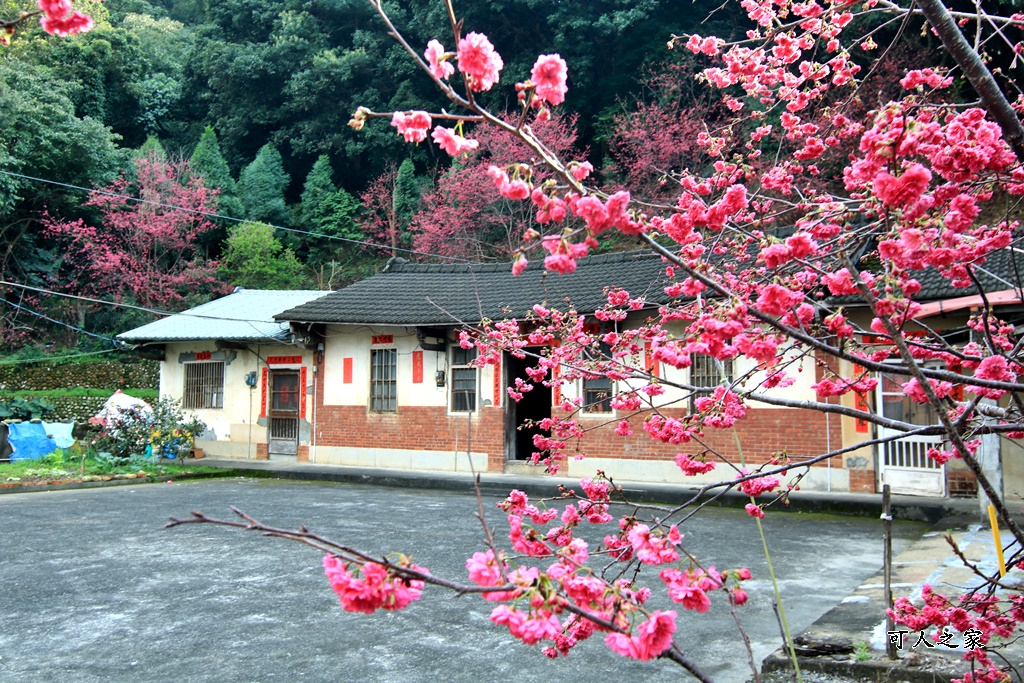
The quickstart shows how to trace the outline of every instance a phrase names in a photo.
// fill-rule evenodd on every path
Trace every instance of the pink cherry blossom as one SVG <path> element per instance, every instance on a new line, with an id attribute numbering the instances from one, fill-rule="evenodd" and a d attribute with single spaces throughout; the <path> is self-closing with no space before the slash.
<path id="1" fill-rule="evenodd" d="M 887 207 L 907 207 L 916 203 L 927 188 L 932 178 L 931 172 L 920 163 L 913 163 L 907 167 L 899 177 L 894 177 L 886 171 L 881 171 L 874 177 L 874 185 L 875 193 Z"/>
<path id="2" fill-rule="evenodd" d="M 436 126 L 432 134 L 432 139 L 446 152 L 452 156 L 456 156 L 463 153 L 477 149 L 479 142 L 474 139 L 468 139 L 456 134 L 454 129 Z"/>
<path id="3" fill-rule="evenodd" d="M 387 568 L 380 564 L 368 562 L 361 567 L 362 578 L 352 574 L 349 565 L 333 555 L 325 555 L 323 562 L 325 572 L 332 588 L 337 594 L 344 609 L 351 612 L 372 613 L 377 609 L 394 610 L 404 609 L 410 602 L 419 600 L 424 584 L 422 580 L 405 579 L 391 574 Z M 409 568 L 424 572 L 424 568 L 409 564 Z"/>
<path id="4" fill-rule="evenodd" d="M 531 80 L 534 84 L 536 97 L 552 105 L 559 105 L 564 101 L 567 90 L 566 81 L 567 77 L 567 66 L 565 61 L 557 54 L 539 56 L 531 71 Z"/>
<path id="5" fill-rule="evenodd" d="M 428 45 L 424 55 L 428 63 L 431 73 L 437 78 L 441 80 L 447 80 L 454 72 L 454 66 L 444 58 L 445 52 L 443 47 L 439 41 L 435 39 L 428 42 Z"/>
<path id="6" fill-rule="evenodd" d="M 648 620 L 636 628 L 636 635 L 630 636 L 620 633 L 609 633 L 604 643 L 611 649 L 621 655 L 643 661 L 647 661 L 658 656 L 672 645 L 672 635 L 676 629 L 676 611 L 654 611 Z"/>
<path id="7" fill-rule="evenodd" d="M 431 123 L 431 118 L 427 112 L 421 111 L 412 111 L 408 112 L 394 112 L 391 123 L 392 126 L 397 128 L 399 133 L 403 136 L 406 142 L 413 142 L 417 143 L 422 142 L 426 139 Z"/>
<path id="8" fill-rule="evenodd" d="M 768 492 L 780 486 L 780 482 L 778 478 L 774 476 L 764 476 L 746 480 L 740 483 L 740 489 L 748 496 L 755 497 L 765 492 Z M 745 468 L 740 468 L 740 473 L 736 476 L 739 478 L 750 475 L 750 471 Z"/>
<path id="9" fill-rule="evenodd" d="M 763 510 L 759 505 L 752 503 L 747 503 L 744 508 L 748 515 L 758 518 L 764 518 L 765 514 Z"/>
<path id="10" fill-rule="evenodd" d="M 498 82 L 500 72 L 504 65 L 502 60 L 486 36 L 475 32 L 471 32 L 459 41 L 457 50 L 458 70 L 466 76 L 469 89 L 475 92 L 487 91 Z"/>

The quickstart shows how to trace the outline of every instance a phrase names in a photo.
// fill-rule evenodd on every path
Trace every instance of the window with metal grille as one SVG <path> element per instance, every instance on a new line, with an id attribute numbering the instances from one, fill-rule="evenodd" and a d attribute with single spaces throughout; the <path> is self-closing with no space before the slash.
<path id="1" fill-rule="evenodd" d="M 185 364 L 183 400 L 182 407 L 188 409 L 215 409 L 223 408 L 224 381 L 224 362 L 195 362 Z"/>
<path id="2" fill-rule="evenodd" d="M 733 382 L 733 359 L 717 360 L 711 356 L 699 354 L 695 354 L 691 356 L 692 364 L 690 370 L 691 384 L 698 387 L 706 387 L 710 388 Z M 713 390 L 696 391 L 691 398 L 691 410 L 694 410 L 694 402 L 696 398 L 711 395 Z"/>
<path id="3" fill-rule="evenodd" d="M 371 412 L 397 412 L 397 403 L 396 379 L 397 373 L 397 351 L 393 349 L 379 349 L 371 351 L 370 406 Z"/>
<path id="4" fill-rule="evenodd" d="M 477 368 L 471 364 L 477 357 L 477 348 L 465 349 L 458 347 L 452 349 L 451 366 L 451 392 L 450 411 L 455 412 L 474 412 L 477 408 L 477 396 L 478 374 Z"/>
<path id="5" fill-rule="evenodd" d="M 594 375 L 589 377 L 585 375 L 582 382 L 583 405 L 581 410 L 585 413 L 611 413 L 612 409 L 610 403 L 613 392 L 613 381 L 606 376 Z M 601 364 L 612 360 L 612 351 L 610 345 L 600 340 L 595 347 L 588 347 L 583 350 L 583 356 L 586 360 L 594 362 L 593 370 L 602 370 Z M 596 325 L 592 325 L 589 333 L 597 335 L 599 331 Z"/>
<path id="6" fill-rule="evenodd" d="M 583 411 L 587 413 L 608 413 L 613 412 L 610 403 L 612 392 L 612 380 L 607 377 L 598 377 L 591 379 L 583 378 L 583 391 L 584 397 Z"/>

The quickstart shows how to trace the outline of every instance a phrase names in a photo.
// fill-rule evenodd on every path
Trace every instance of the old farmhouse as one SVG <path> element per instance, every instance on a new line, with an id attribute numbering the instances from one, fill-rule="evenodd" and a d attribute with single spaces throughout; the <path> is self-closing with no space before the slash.
<path id="1" fill-rule="evenodd" d="M 663 260 L 648 251 L 588 256 L 570 276 L 546 272 L 535 264 L 514 278 L 508 264 L 424 265 L 393 259 L 382 273 L 334 292 L 242 292 L 124 334 L 120 339 L 164 348 L 161 394 L 179 397 L 212 427 L 197 445 L 214 455 L 241 458 L 288 458 L 326 464 L 445 471 L 531 472 L 532 433 L 521 424 L 548 416 L 563 399 L 584 398 L 588 408 L 578 415 L 590 428 L 579 446 L 587 458 L 568 461 L 568 476 L 591 476 L 598 468 L 621 480 L 692 484 L 702 479 L 685 477 L 673 461 L 680 449 L 700 450 L 698 443 L 679 446 L 652 441 L 641 427 L 642 416 L 633 417 L 633 436 L 613 434 L 620 417 L 602 400 L 608 380 L 583 380 L 557 388 L 538 387 L 515 403 L 504 389 L 524 374 L 528 362 L 506 353 L 498 366 L 474 367 L 472 353 L 457 344 L 458 331 L 483 320 L 522 319 L 536 302 L 591 313 L 605 303 L 608 283 L 646 297 L 649 308 L 666 302 Z M 708 444 L 729 456 L 758 465 L 784 449 L 795 460 L 847 446 L 845 455 L 813 466 L 800 487 L 820 491 L 874 491 L 887 482 L 898 492 L 934 495 L 974 495 L 973 477 L 958 462 L 937 466 L 924 456 L 927 439 L 886 446 L 854 447 L 881 434 L 874 425 L 806 410 L 758 405 L 750 408 L 736 430 L 708 430 Z M 935 301 L 922 312 L 931 327 L 962 336 L 967 315 L 979 303 L 924 277 L 922 294 Z M 651 364 L 649 358 L 636 360 L 665 378 L 710 385 L 744 372 L 742 357 L 725 367 L 698 359 L 687 371 Z M 891 415 L 928 420 L 884 374 L 876 395 L 843 397 Z M 1020 297 L 1007 283 L 1015 254 L 989 260 L 995 272 L 985 285 L 1002 307 L 1021 308 Z M 820 363 L 808 355 L 794 385 L 772 390 L 792 399 L 815 399 L 813 384 L 821 378 Z M 998 438 L 988 448 L 1006 463 L 1007 486 L 1024 484 L 1024 472 L 1013 472 L 1017 444 Z M 660 397 L 664 414 L 683 414 L 690 408 L 684 394 L 670 390 Z M 272 327 L 239 331 L 240 318 L 273 319 Z M 635 325 L 653 312 L 651 308 L 634 311 L 621 325 Z M 235 315 L 227 328 L 211 318 L 181 316 L 218 316 Z M 838 369 L 849 376 L 854 368 Z"/>

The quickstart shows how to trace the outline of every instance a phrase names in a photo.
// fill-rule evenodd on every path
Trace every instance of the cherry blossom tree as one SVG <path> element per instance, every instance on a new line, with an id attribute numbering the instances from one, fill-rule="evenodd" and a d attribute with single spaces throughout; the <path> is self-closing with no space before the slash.
<path id="1" fill-rule="evenodd" d="M 567 274 L 610 233 L 628 236 L 664 257 L 667 299 L 644 324 L 622 325 L 633 311 L 650 308 L 644 298 L 609 285 L 606 305 L 591 318 L 569 308 L 537 304 L 528 320 L 504 320 L 462 332 L 460 344 L 478 350 L 477 364 L 497 363 L 504 351 L 533 361 L 533 367 L 507 391 L 514 401 L 541 383 L 553 387 L 593 378 L 610 379 L 618 433 L 625 437 L 640 428 L 656 441 L 680 446 L 676 463 L 686 476 L 723 472 L 688 504 L 673 508 L 637 506 L 601 474 L 542 504 L 515 490 L 499 505 L 508 515 L 507 537 L 484 525 L 486 546 L 467 560 L 468 584 L 435 576 L 408 558 L 382 559 L 302 530 L 280 530 L 248 518 L 236 525 L 304 542 L 325 552 L 325 571 L 345 610 L 403 609 L 430 584 L 477 594 L 496 604 L 490 618 L 526 644 L 543 643 L 549 657 L 566 656 L 577 643 L 598 633 L 613 651 L 635 659 L 670 658 L 703 682 L 711 679 L 673 639 L 678 611 L 649 609 L 646 599 L 658 589 L 685 611 L 707 612 L 716 594 L 731 608 L 744 604 L 747 568 L 718 569 L 685 551 L 679 526 L 693 522 L 704 495 L 737 489 L 750 498 L 746 510 L 758 523 L 773 502 L 785 499 L 812 465 L 849 452 L 848 446 L 797 459 L 778 452 L 743 461 L 709 445 L 707 434 L 736 427 L 758 405 L 796 408 L 852 418 L 894 431 L 895 437 L 864 438 L 859 448 L 927 434 L 939 438 L 929 458 L 962 460 L 994 505 L 1000 522 L 1023 547 L 1024 534 L 981 466 L 977 453 L 984 436 L 1024 439 L 1024 369 L 1019 358 L 1024 341 L 977 287 L 980 267 L 1019 241 L 1019 225 L 1006 211 L 982 220 L 994 199 L 1024 194 L 1024 102 L 1005 73 L 999 81 L 980 53 L 1019 52 L 1022 15 L 1000 16 L 977 4 L 974 12 L 952 12 L 937 0 L 870 0 L 862 5 L 814 0 L 741 0 L 749 25 L 739 37 L 673 35 L 668 47 L 692 52 L 700 66 L 695 76 L 713 92 L 724 114 L 696 133 L 695 143 L 706 162 L 664 170 L 672 189 L 635 197 L 632 188 L 601 188 L 589 163 L 566 159 L 537 133 L 568 95 L 571 69 L 558 55 L 539 55 L 530 74 L 504 74 L 504 62 L 485 35 L 460 22 L 450 1 L 451 43 L 410 44 L 377 0 L 369 0 L 389 32 L 450 102 L 446 111 L 376 112 L 360 107 L 350 124 L 356 129 L 385 116 L 408 143 L 427 144 L 428 137 L 453 157 L 473 151 L 485 135 L 507 134 L 525 147 L 520 159 L 490 165 L 483 173 L 498 196 L 530 206 L 535 215 L 511 266 L 516 274 L 537 257 L 552 272 Z M 1015 634 L 1024 618 L 1018 589 L 1006 601 L 995 594 L 996 576 L 982 589 L 953 600 L 928 592 L 924 609 L 901 600 L 892 616 L 913 628 L 976 628 L 983 642 Z M 918 65 L 900 75 L 898 93 L 864 111 L 862 82 L 877 61 L 878 41 L 922 31 L 941 44 L 942 64 Z M 925 272 L 980 298 L 967 341 L 950 340 L 921 317 L 920 278 Z M 568 457 L 580 457 L 587 430 L 581 401 L 564 400 L 541 425 L 549 435 L 536 435 L 534 461 L 556 472 Z M 878 373 L 899 377 L 906 397 L 933 409 L 937 422 L 924 426 L 893 418 L 854 398 L 875 388 Z M 685 371 L 700 356 L 720 365 L 742 360 L 745 372 L 696 385 Z M 794 400 L 782 392 L 808 362 L 820 372 L 815 400 Z M 995 683 L 1006 675 L 985 650 L 971 650 L 970 683 Z M 513 112 L 492 111 L 481 103 L 506 78 L 519 103 Z M 691 399 L 693 409 L 680 416 L 660 403 L 667 391 Z M 849 312 L 853 301 L 866 312 L 861 319 Z M 1007 563 L 1024 560 L 1020 550 Z"/>
<path id="2" fill-rule="evenodd" d="M 93 193 L 85 205 L 98 208 L 102 219 L 93 224 L 82 219 L 68 222 L 52 216 L 43 217 L 44 233 L 58 242 L 61 248 L 61 266 L 55 286 L 89 296 L 118 300 L 129 300 L 145 307 L 163 310 L 180 310 L 198 302 L 197 298 L 225 291 L 227 286 L 216 278 L 216 265 L 197 246 L 203 236 L 218 227 L 202 214 L 216 212 L 216 193 L 205 188 L 201 178 L 193 177 L 185 184 L 180 183 L 181 169 L 154 154 L 135 159 L 135 179 L 123 176 L 104 189 Z"/>

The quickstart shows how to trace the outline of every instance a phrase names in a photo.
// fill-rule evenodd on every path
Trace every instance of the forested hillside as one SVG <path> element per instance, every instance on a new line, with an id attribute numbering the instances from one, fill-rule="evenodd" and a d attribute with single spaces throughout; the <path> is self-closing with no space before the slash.
<path id="1" fill-rule="evenodd" d="M 480 169 L 521 155 L 514 141 L 491 133 L 476 152 L 453 160 L 430 141 L 413 146 L 385 124 L 356 131 L 346 125 L 358 105 L 378 111 L 440 109 L 445 103 L 375 20 L 365 0 L 162 0 L 83 0 L 75 5 L 94 19 L 93 30 L 63 40 L 46 35 L 31 21 L 20 26 L 0 59 L 0 264 L 4 281 L 152 309 L 179 310 L 240 286 L 270 288 L 337 287 L 377 270 L 391 255 L 419 258 L 509 259 L 532 219 L 529 210 L 514 207 L 482 183 Z M 669 173 L 707 162 L 695 140 L 725 112 L 694 79 L 693 58 L 665 49 L 673 32 L 734 33 L 729 13 L 714 13 L 715 3 L 668 0 L 477 0 L 460 7 L 468 29 L 479 23 L 506 59 L 505 72 L 527 78 L 534 55 L 558 52 L 568 63 L 572 99 L 555 111 L 541 134 L 555 149 L 593 164 L 607 188 L 627 183 L 657 191 Z M 149 313 L 5 285 L 0 344 L 8 348 L 43 342 L 74 345 L 91 338 L 82 331 L 105 337 L 150 319 Z M 442 3 L 431 0 L 388 3 L 390 14 L 408 38 L 422 45 L 449 30 Z M 515 93 L 501 88 L 479 95 L 497 108 Z M 24 1 L 4 0 L 0 5 L 8 18 L 32 7 Z M 890 74 L 883 63 L 874 75 L 880 97 Z M 904 52 L 887 56 L 890 62 L 908 59 Z"/>

